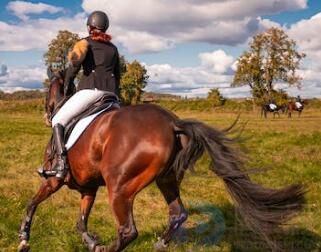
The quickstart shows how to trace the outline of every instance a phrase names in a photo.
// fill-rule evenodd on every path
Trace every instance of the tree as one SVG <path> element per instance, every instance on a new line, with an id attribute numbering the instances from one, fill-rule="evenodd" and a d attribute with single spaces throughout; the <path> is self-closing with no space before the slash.
<path id="1" fill-rule="evenodd" d="M 80 39 L 78 35 L 69 31 L 65 30 L 61 31 L 59 31 L 56 37 L 52 40 L 51 41 L 48 46 L 48 50 L 44 55 L 45 62 L 46 66 L 50 66 L 52 67 L 57 71 L 65 70 L 67 66 L 68 62 L 67 55 L 68 55 L 68 51 L 71 50 L 75 43 Z"/>
<path id="2" fill-rule="evenodd" d="M 273 90 L 271 95 L 276 104 L 280 105 L 284 105 L 288 103 L 289 99 L 289 98 L 288 94 L 283 90 L 281 89 L 276 91 L 274 90 Z"/>
<path id="3" fill-rule="evenodd" d="M 207 99 L 211 104 L 212 106 L 217 107 L 215 106 L 220 106 L 224 104 L 225 100 L 221 94 L 218 88 L 213 88 L 212 90 L 211 88 L 208 94 Z"/>
<path id="4" fill-rule="evenodd" d="M 278 28 L 271 28 L 268 30 L 253 37 L 253 41 L 249 43 L 250 49 L 242 54 L 238 59 L 237 69 L 231 86 L 235 87 L 248 85 L 251 89 L 252 94 L 255 100 L 260 103 L 265 101 L 270 98 L 274 90 L 274 86 L 275 82 L 284 82 L 291 86 L 295 86 L 300 87 L 302 78 L 297 73 L 301 60 L 305 57 L 305 53 L 299 53 L 296 49 L 296 44 L 294 40 L 290 39 L 284 31 Z"/>
<path id="5" fill-rule="evenodd" d="M 78 35 L 67 30 L 62 30 L 64 31 L 59 31 L 56 37 L 57 38 L 52 39 L 48 46 L 48 50 L 44 55 L 45 63 L 48 67 L 50 65 L 54 67 L 58 70 L 62 70 L 66 68 L 68 62 L 67 55 L 69 50 L 71 50 L 75 43 L 80 39 Z"/>
<path id="6" fill-rule="evenodd" d="M 126 71 L 127 71 L 127 66 L 128 62 L 126 60 L 124 56 L 120 55 L 119 58 L 119 62 L 120 74 L 121 78 Z"/>
<path id="7" fill-rule="evenodd" d="M 147 81 L 149 77 L 147 74 L 147 71 L 144 66 L 143 66 L 136 60 L 131 63 L 127 63 L 125 72 L 123 72 L 121 79 L 121 98 L 124 104 L 137 104 L 141 99 L 141 97 L 143 93 L 143 88 L 145 88 L 147 84 Z"/>

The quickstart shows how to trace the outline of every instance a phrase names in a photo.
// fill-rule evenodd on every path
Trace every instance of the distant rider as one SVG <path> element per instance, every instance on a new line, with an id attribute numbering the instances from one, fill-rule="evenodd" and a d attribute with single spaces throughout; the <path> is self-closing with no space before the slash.
<path id="1" fill-rule="evenodd" d="M 296 98 L 296 100 L 295 105 L 297 109 L 301 109 L 303 107 L 302 102 L 302 100 L 299 94 Z"/>

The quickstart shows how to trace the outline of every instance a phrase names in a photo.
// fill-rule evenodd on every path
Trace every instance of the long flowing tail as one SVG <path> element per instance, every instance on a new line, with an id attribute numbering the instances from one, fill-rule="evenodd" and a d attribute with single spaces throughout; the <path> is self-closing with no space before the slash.
<path id="1" fill-rule="evenodd" d="M 247 226 L 255 232 L 259 233 L 271 246 L 275 246 L 269 235 L 275 228 L 284 223 L 301 209 L 304 204 L 304 197 L 305 189 L 300 185 L 291 185 L 282 189 L 270 189 L 254 183 L 250 179 L 243 168 L 242 158 L 240 158 L 240 152 L 230 145 L 237 141 L 226 136 L 228 132 L 215 129 L 197 121 L 189 120 L 177 120 L 175 124 L 189 139 L 188 143 L 178 154 L 173 166 L 177 173 L 180 174 L 188 168 L 191 168 L 204 151 L 208 152 L 212 162 L 211 168 L 219 177 L 223 179 L 228 190 L 242 218 Z"/>

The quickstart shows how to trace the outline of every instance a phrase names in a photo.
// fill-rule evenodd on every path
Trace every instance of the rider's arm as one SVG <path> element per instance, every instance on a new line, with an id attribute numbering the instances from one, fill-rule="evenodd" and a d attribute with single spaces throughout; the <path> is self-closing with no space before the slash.
<path id="1" fill-rule="evenodd" d="M 74 66 L 70 64 L 70 65 L 66 71 L 65 77 L 64 80 L 64 95 L 67 96 L 73 95 L 73 92 L 74 94 L 76 88 L 75 87 L 74 80 L 81 67 L 81 65 L 74 67 Z"/>
<path id="2" fill-rule="evenodd" d="M 75 44 L 72 51 L 69 53 L 68 57 L 70 64 L 66 72 L 64 83 L 64 92 L 65 96 L 72 95 L 73 91 L 75 90 L 74 81 L 74 80 L 78 73 L 81 67 L 81 65 L 85 58 L 87 53 L 88 47 L 88 43 L 86 39 L 82 39 Z"/>

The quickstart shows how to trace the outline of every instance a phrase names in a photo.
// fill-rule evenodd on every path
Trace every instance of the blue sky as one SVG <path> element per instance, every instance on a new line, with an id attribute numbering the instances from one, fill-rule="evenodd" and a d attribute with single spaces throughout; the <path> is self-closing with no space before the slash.
<path id="1" fill-rule="evenodd" d="M 303 78 L 302 89 L 288 88 L 282 84 L 276 84 L 280 88 L 285 88 L 292 95 L 300 95 L 304 97 L 321 97 L 321 39 L 317 35 L 321 28 L 321 0 L 269 0 L 265 1 L 245 0 L 227 0 L 223 1 L 203 0 L 177 0 L 174 7 L 171 0 L 70 0 L 46 0 L 42 1 L 0 1 L 0 90 L 9 91 L 41 87 L 46 72 L 42 57 L 50 40 L 54 38 L 58 30 L 66 29 L 86 37 L 86 18 L 92 10 L 103 10 L 109 15 L 111 25 L 108 32 L 112 34 L 114 43 L 119 47 L 119 51 L 130 61 L 136 59 L 144 63 L 151 78 L 146 90 L 190 96 L 205 96 L 210 88 L 218 88 L 226 97 L 242 97 L 250 95 L 248 88 L 229 88 L 237 58 L 247 47 L 249 40 L 256 34 L 274 26 L 282 27 L 297 43 L 299 50 L 306 53 L 307 57 L 299 72 Z"/>

